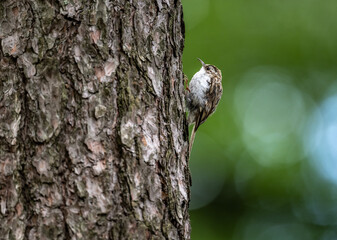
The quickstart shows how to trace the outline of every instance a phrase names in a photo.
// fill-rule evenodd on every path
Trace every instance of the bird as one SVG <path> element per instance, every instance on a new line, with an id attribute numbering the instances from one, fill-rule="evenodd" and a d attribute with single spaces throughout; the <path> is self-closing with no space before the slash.
<path id="1" fill-rule="evenodd" d="M 222 85 L 222 77 L 221 70 L 215 66 L 210 64 L 205 64 L 199 57 L 198 59 L 202 65 L 201 69 L 196 73 L 195 73 L 190 82 L 186 88 L 187 92 L 186 97 L 186 106 L 189 112 L 187 121 L 189 125 L 194 124 L 191 135 L 189 143 L 189 152 L 191 155 L 191 152 L 196 132 L 201 124 L 205 122 L 208 117 L 214 113 L 221 98 L 223 92 Z M 185 82 L 187 86 L 187 80 L 185 77 Z"/>

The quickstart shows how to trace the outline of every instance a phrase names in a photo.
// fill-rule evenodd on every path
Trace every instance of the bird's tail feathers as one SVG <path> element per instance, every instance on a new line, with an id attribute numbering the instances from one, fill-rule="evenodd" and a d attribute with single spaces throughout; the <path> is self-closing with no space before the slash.
<path id="1" fill-rule="evenodd" d="M 196 128 L 196 125 L 194 125 L 192 131 L 189 143 L 189 155 L 191 155 L 191 152 L 194 140 L 195 138 L 196 130 L 195 126 Z"/>
<path id="2" fill-rule="evenodd" d="M 203 114 L 203 113 L 204 112 L 200 111 L 193 127 L 190 139 L 189 146 L 189 156 L 191 153 L 192 148 L 194 141 L 196 132 L 200 125 L 202 120 Z"/>

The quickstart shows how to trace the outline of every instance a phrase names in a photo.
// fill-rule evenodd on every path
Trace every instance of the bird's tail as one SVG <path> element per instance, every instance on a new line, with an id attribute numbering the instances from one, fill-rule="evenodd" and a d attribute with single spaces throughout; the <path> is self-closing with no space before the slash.
<path id="1" fill-rule="evenodd" d="M 191 155 L 191 152 L 193 144 L 195 138 L 196 130 L 196 125 L 194 125 L 192 131 L 189 144 L 189 155 Z"/>
<path id="2" fill-rule="evenodd" d="M 198 116 L 193 127 L 190 139 L 189 146 L 189 156 L 191 153 L 192 148 L 194 141 L 196 132 L 202 122 L 203 116 L 204 116 L 204 112 L 200 110 L 199 114 L 196 116 Z"/>

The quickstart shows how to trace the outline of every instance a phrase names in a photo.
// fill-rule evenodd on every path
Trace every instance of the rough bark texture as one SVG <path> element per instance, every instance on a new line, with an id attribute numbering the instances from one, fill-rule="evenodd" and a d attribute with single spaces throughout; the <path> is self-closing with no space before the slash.
<path id="1" fill-rule="evenodd" d="M 53 0 L 43 1 L 39 0 L 21 1 L 1 1 L 0 10 L 0 177 L 0 239 L 189 239 L 190 227 L 188 211 L 190 178 L 188 167 L 188 133 L 185 116 L 181 60 L 184 38 L 181 0 L 119 0 L 111 1 Z"/>

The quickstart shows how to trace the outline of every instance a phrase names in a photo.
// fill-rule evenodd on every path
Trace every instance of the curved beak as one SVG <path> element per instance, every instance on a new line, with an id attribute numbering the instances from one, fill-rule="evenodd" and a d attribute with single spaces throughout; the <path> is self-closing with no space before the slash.
<path id="1" fill-rule="evenodd" d="M 205 64 L 200 58 L 197 58 L 201 63 L 204 68 Z"/>

